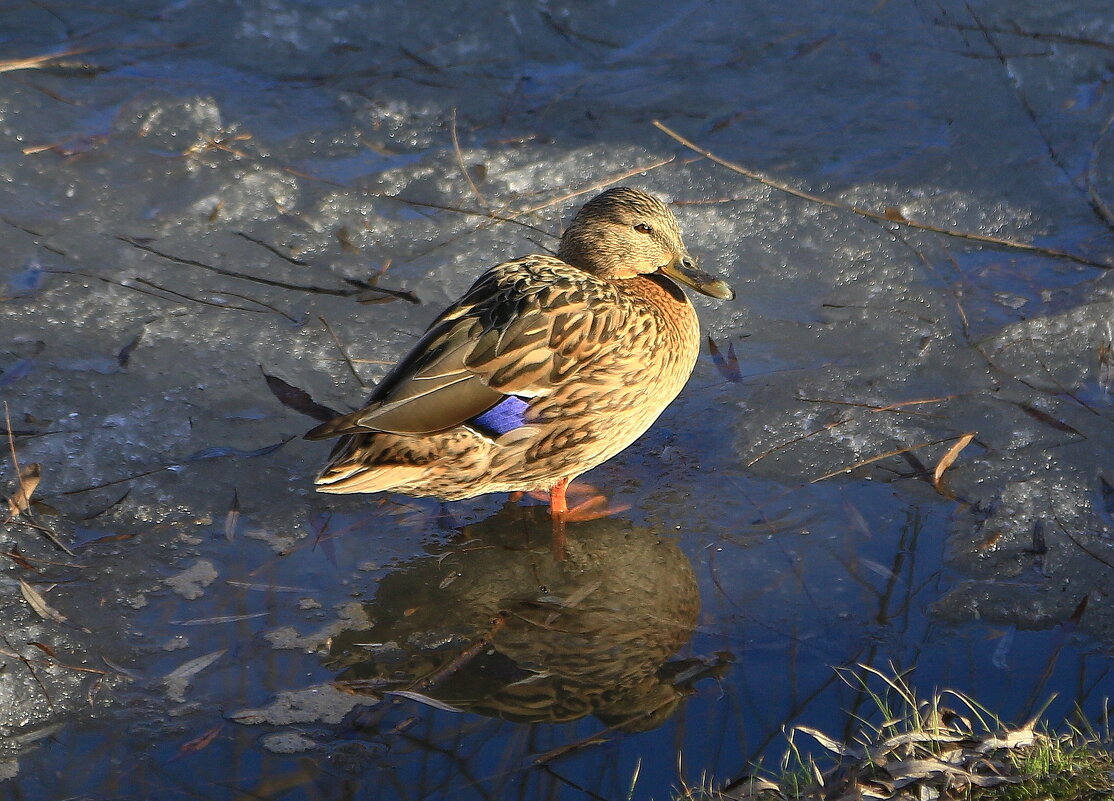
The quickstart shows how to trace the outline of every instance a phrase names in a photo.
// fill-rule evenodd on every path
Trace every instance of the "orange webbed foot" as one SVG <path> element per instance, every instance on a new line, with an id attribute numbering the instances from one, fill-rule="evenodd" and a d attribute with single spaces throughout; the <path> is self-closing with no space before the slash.
<path id="1" fill-rule="evenodd" d="M 603 494 L 596 494 L 568 509 L 563 518 L 569 522 L 586 522 L 611 516 L 630 509 L 630 504 L 623 504 L 611 505 L 608 499 Z"/>

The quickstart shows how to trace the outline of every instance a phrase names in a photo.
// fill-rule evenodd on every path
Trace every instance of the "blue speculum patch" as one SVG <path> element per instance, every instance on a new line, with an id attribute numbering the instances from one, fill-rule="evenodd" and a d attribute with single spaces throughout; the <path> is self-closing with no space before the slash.
<path id="1" fill-rule="evenodd" d="M 520 397 L 514 396 L 508 396 L 487 411 L 469 421 L 469 425 L 481 433 L 490 436 L 500 436 L 525 424 L 524 418 L 528 403 Z"/>

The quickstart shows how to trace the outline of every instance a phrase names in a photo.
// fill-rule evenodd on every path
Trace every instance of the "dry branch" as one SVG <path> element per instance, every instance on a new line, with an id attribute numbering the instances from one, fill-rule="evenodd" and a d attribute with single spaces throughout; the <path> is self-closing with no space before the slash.
<path id="1" fill-rule="evenodd" d="M 1077 263 L 1105 270 L 1111 269 L 1112 265 L 1096 261 L 1070 252 L 1053 249 L 984 234 L 956 231 L 927 223 L 910 220 L 904 216 L 891 210 L 880 212 L 855 206 L 803 191 L 773 180 L 740 165 L 722 158 L 692 142 L 659 121 L 654 119 L 653 125 L 685 147 L 730 170 L 777 190 L 810 202 L 850 212 L 875 221 L 900 225 L 953 237 L 1005 247 L 1057 258 L 1067 259 Z"/>

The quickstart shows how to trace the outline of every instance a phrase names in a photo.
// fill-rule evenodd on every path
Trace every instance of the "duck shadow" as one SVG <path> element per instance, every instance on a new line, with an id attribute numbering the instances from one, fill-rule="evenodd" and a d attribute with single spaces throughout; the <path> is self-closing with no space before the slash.
<path id="1" fill-rule="evenodd" d="M 669 718 L 700 677 L 723 674 L 731 656 L 671 660 L 693 635 L 701 605 L 692 563 L 676 544 L 652 530 L 615 517 L 568 523 L 566 558 L 557 561 L 551 553 L 552 522 L 544 506 L 507 506 L 491 517 L 464 528 L 454 541 L 403 565 L 380 580 L 375 599 L 364 606 L 371 627 L 341 631 L 330 638 L 324 664 L 339 673 L 333 685 L 344 691 L 384 699 L 392 696 L 523 723 L 562 723 L 593 715 L 609 727 L 629 731 L 651 730 Z"/>

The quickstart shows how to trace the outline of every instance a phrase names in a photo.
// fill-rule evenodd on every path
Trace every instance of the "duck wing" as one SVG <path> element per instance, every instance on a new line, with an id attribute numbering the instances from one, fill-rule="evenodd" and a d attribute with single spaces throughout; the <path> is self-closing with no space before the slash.
<path id="1" fill-rule="evenodd" d="M 533 256 L 500 265 L 482 275 L 463 297 L 436 319 L 409 354 L 384 377 L 363 409 L 331 420 L 305 434 L 309 440 L 369 431 L 416 435 L 445 431 L 481 415 L 511 395 L 527 398 L 546 396 L 570 380 L 600 354 L 617 348 L 614 335 L 622 321 L 622 308 L 615 286 L 553 257 Z"/>

